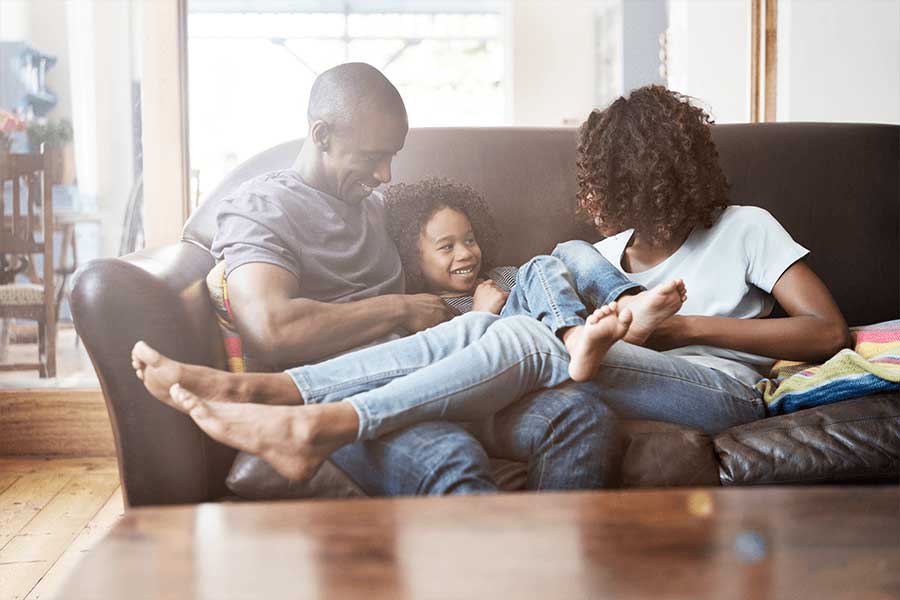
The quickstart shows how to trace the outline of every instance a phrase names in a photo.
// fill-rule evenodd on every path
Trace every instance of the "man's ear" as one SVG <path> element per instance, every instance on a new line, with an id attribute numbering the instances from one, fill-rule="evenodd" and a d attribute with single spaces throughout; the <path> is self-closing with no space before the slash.
<path id="1" fill-rule="evenodd" d="M 310 138 L 315 145 L 320 151 L 325 152 L 329 149 L 332 132 L 330 126 L 325 121 L 317 120 L 310 126 Z"/>

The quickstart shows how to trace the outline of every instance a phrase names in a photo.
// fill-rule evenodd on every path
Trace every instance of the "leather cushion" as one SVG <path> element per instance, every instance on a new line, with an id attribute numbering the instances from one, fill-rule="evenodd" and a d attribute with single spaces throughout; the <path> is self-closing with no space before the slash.
<path id="1" fill-rule="evenodd" d="M 869 396 L 759 421 L 730 429 L 716 436 L 713 441 L 720 464 L 720 478 L 723 485 L 870 481 L 881 480 L 896 480 L 900 474 L 900 394 L 890 393 Z"/>
<path id="2" fill-rule="evenodd" d="M 307 481 L 291 481 L 281 475 L 264 460 L 251 454 L 240 451 L 226 479 L 226 485 L 231 492 L 242 498 L 256 500 L 298 499 L 311 497 L 337 499 L 366 496 L 364 492 L 348 477 L 328 460 L 313 478 Z"/>
<path id="3" fill-rule="evenodd" d="M 639 487 L 714 486 L 719 484 L 718 466 L 711 437 L 702 431 L 673 424 L 655 421 L 634 420 L 622 422 L 622 432 L 624 441 L 622 471 L 622 487 Z"/>

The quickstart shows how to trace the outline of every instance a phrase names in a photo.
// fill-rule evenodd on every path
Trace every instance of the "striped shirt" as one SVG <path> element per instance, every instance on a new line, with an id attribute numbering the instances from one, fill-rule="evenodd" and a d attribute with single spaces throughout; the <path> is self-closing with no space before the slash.
<path id="1" fill-rule="evenodd" d="M 502 289 L 508 292 L 512 289 L 516 282 L 516 277 L 518 268 L 511 266 L 495 267 L 485 274 L 487 279 L 493 280 Z M 449 306 L 460 315 L 472 311 L 474 296 L 468 295 L 466 296 L 446 297 L 442 297 L 443 302 Z"/>

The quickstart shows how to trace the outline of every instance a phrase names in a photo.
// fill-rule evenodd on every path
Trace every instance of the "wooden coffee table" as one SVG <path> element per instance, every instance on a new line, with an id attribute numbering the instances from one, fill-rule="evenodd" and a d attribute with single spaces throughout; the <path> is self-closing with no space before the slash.
<path id="1" fill-rule="evenodd" d="M 198 505 L 130 510 L 112 532 L 90 553 L 66 585 L 63 598 L 186 598 L 220 600 L 235 598 L 328 598 L 345 599 L 449 598 L 736 598 L 900 598 L 900 488 L 886 487 L 701 489 L 697 490 L 591 492 L 552 494 L 508 494 L 492 496 Z"/>

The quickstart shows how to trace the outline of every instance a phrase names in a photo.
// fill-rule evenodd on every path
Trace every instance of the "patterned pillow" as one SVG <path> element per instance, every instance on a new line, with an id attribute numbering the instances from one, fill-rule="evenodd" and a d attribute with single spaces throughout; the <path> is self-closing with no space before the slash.
<path id="1" fill-rule="evenodd" d="M 242 340 L 234 324 L 233 315 L 229 301 L 227 281 L 225 276 L 226 268 L 225 262 L 221 261 L 214 266 L 207 275 L 206 280 L 210 301 L 215 313 L 218 326 L 223 342 L 227 360 L 227 367 L 230 372 L 237 373 L 266 370 L 261 363 L 245 353 Z"/>

